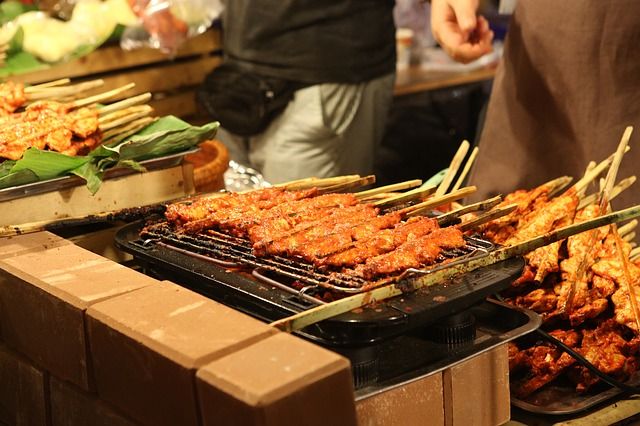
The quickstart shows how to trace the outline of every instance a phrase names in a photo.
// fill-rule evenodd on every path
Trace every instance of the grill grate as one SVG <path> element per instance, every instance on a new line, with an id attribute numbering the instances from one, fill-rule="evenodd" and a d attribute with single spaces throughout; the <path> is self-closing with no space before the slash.
<path id="1" fill-rule="evenodd" d="M 142 234 L 146 244 L 155 243 L 180 251 L 185 254 L 203 256 L 213 262 L 224 262 L 227 266 L 246 267 L 256 270 L 271 272 L 295 281 L 303 284 L 302 290 L 296 290 L 296 292 L 308 293 L 311 289 L 321 288 L 344 294 L 352 294 L 370 290 L 375 287 L 409 279 L 413 276 L 419 276 L 467 260 L 471 257 L 479 257 L 487 254 L 495 247 L 491 242 L 473 237 L 465 237 L 466 245 L 462 248 L 442 251 L 437 264 L 427 269 L 417 269 L 411 268 L 398 274 L 386 276 L 374 281 L 369 281 L 361 277 L 342 271 L 320 270 L 308 262 L 301 259 L 286 258 L 278 256 L 258 257 L 253 254 L 251 244 L 249 240 L 210 230 L 194 235 L 176 233 L 165 221 L 146 227 Z M 262 278 L 263 273 L 257 275 Z"/>

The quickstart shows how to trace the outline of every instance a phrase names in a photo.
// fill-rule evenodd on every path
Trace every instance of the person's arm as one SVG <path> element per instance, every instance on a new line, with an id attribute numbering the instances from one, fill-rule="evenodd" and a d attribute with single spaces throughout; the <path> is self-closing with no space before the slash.
<path id="1" fill-rule="evenodd" d="M 493 33 L 489 27 L 488 21 L 483 16 L 476 16 L 478 5 L 478 0 L 431 0 L 431 28 L 435 38 L 446 52 L 455 60 L 464 63 L 470 62 L 492 51 L 492 45 Z"/>

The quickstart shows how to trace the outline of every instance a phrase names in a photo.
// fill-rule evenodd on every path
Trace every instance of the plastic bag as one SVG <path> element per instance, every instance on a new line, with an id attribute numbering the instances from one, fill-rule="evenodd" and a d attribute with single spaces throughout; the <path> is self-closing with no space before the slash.
<path id="1" fill-rule="evenodd" d="M 222 5 L 220 0 L 128 0 L 131 8 L 140 21 L 138 26 L 128 27 L 123 33 L 121 40 L 121 48 L 128 50 L 146 46 L 158 49 L 172 56 L 176 53 L 180 45 L 188 38 L 202 33 L 210 26 L 213 21 L 219 17 L 222 11 Z"/>

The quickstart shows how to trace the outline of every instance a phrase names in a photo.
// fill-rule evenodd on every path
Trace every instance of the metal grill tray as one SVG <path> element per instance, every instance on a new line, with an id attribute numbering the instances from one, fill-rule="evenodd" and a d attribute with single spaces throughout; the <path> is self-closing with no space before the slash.
<path id="1" fill-rule="evenodd" d="M 607 385 L 600 383 L 596 386 L 596 391 L 591 390 L 584 394 L 580 394 L 575 391 L 575 386 L 568 382 L 556 381 L 557 383 L 547 385 L 525 399 L 520 399 L 511 395 L 511 404 L 525 411 L 537 414 L 558 416 L 565 415 L 572 415 L 580 413 L 590 409 L 600 404 L 615 398 L 623 393 L 620 389 L 610 387 Z M 627 383 L 628 385 L 636 386 L 640 385 L 640 371 L 637 371 Z"/>
<path id="2" fill-rule="evenodd" d="M 509 286 L 511 281 L 519 275 L 525 263 L 521 258 L 514 258 L 463 275 L 450 282 L 416 291 L 373 306 L 368 306 L 356 312 L 350 312 L 305 328 L 302 332 L 315 342 L 336 347 L 346 347 L 370 344 L 388 339 L 462 311 Z M 136 222 L 123 227 L 116 235 L 116 245 L 133 256 L 147 271 L 185 286 L 264 321 L 274 321 L 297 313 L 322 303 L 293 289 L 285 290 L 287 277 L 277 277 L 278 282 L 285 282 L 280 286 L 271 285 L 254 277 L 251 270 L 228 268 L 207 257 L 153 242 L 146 244 L 138 238 L 144 222 Z"/>

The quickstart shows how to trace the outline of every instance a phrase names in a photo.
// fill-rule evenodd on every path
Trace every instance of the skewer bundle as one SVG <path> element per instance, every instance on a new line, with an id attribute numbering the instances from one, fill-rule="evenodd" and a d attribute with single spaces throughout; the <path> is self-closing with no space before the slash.
<path id="1" fill-rule="evenodd" d="M 7 56 L 7 52 L 9 48 L 9 45 L 5 43 L 4 44 L 0 44 L 0 67 L 3 67 Z"/>
<path id="2" fill-rule="evenodd" d="M 80 93 L 103 84 L 101 80 L 92 81 L 75 85 L 66 85 L 68 78 L 23 89 L 21 85 L 9 82 L 0 85 L 0 91 L 3 91 L 0 119 L 0 158 L 19 160 L 28 148 L 33 147 L 55 151 L 68 155 L 84 155 L 100 144 L 114 142 L 135 133 L 153 121 L 149 115 L 153 110 L 145 103 L 151 98 L 151 94 L 146 93 L 98 108 L 99 104 L 134 87 L 133 83 L 92 96 L 62 102 L 51 99 L 70 99 Z"/>
<path id="3" fill-rule="evenodd" d="M 504 295 L 509 303 L 535 311 L 543 317 L 543 327 L 550 331 L 551 335 L 579 353 L 601 371 L 619 380 L 626 381 L 638 368 L 637 357 L 640 341 L 639 335 L 640 315 L 638 311 L 640 291 L 640 268 L 632 261 L 638 259 L 638 251 L 633 252 L 631 242 L 634 238 L 637 221 L 632 221 L 619 228 L 613 225 L 586 232 L 538 249 L 524 256 L 527 262 L 522 275 Z M 590 165 L 582 179 L 558 196 L 552 197 L 553 192 L 567 184 L 568 178 L 560 178 L 528 191 L 517 191 L 505 197 L 505 202 L 514 201 L 518 203 L 518 207 L 512 216 L 506 216 L 485 226 L 486 233 L 502 244 L 511 245 L 529 237 L 528 233 L 535 229 L 547 231 L 571 224 L 579 223 L 601 216 L 609 210 L 609 201 L 636 181 L 634 176 L 613 184 L 630 135 L 628 129 L 616 154 L 596 166 Z M 510 365 L 513 380 L 512 389 L 518 397 L 524 398 L 561 376 L 573 381 L 578 392 L 585 392 L 597 383 L 599 379 L 562 350 L 549 343 L 521 342 L 510 346 Z M 599 193 L 585 196 L 588 184 L 609 168 L 609 172 Z"/>

